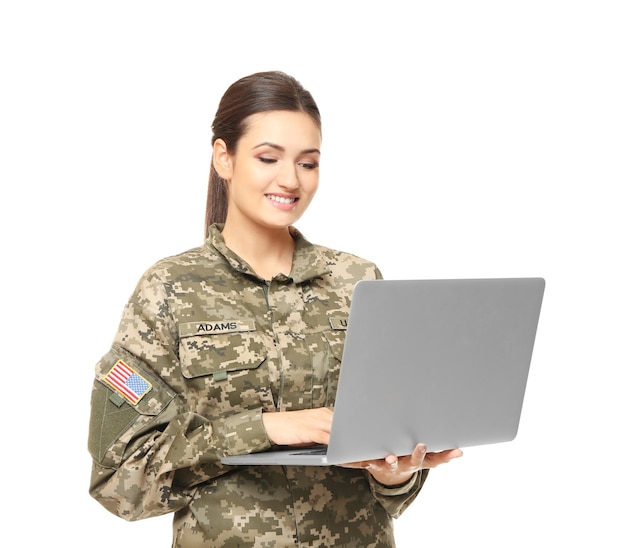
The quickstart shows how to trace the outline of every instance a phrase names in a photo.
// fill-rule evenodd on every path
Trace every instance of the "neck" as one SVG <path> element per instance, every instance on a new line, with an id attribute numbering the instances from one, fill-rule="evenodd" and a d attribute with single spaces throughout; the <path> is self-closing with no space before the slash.
<path id="1" fill-rule="evenodd" d="M 295 242 L 289 231 L 289 227 L 271 228 L 258 226 L 250 227 L 244 227 L 239 223 L 229 223 L 228 217 L 221 232 L 227 246 L 250 265 L 259 276 L 265 279 L 270 279 L 280 273 L 288 275 L 291 270 Z"/>

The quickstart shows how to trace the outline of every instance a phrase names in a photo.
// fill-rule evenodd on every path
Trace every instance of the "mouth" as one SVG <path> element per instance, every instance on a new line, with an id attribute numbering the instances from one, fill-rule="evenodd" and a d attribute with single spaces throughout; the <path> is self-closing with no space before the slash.
<path id="1" fill-rule="evenodd" d="M 279 204 L 288 205 L 293 204 L 299 199 L 296 197 L 290 197 L 280 196 L 272 194 L 269 194 L 265 196 L 271 201 L 275 203 Z"/>

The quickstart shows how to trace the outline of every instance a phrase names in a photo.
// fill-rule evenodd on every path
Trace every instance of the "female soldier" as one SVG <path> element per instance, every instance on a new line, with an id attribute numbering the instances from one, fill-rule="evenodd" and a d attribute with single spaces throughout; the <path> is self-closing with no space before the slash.
<path id="1" fill-rule="evenodd" d="M 143 275 L 125 308 L 111 350 L 98 362 L 93 390 L 89 444 L 94 466 L 89 493 L 110 511 L 129 521 L 174 512 L 174 546 L 394 546 L 391 518 L 399 516 L 419 493 L 429 469 L 462 454 L 459 450 L 431 454 L 420 444 L 411 455 L 329 467 L 234 467 L 221 464 L 222 456 L 269 449 L 273 445 L 328 443 L 344 334 L 332 319 L 347 317 L 353 285 L 360 279 L 380 277 L 376 265 L 355 256 L 311 244 L 292 226 L 307 208 L 317 190 L 321 140 L 321 118 L 312 96 L 293 78 L 277 71 L 246 76 L 230 86 L 221 100 L 213 125 L 213 156 L 207 202 L 205 245 L 157 262 Z"/>

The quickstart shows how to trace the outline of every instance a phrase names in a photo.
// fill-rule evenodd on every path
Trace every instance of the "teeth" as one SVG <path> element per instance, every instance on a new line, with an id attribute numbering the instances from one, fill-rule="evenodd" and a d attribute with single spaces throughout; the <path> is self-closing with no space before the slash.
<path id="1" fill-rule="evenodd" d="M 268 195 L 269 199 L 279 203 L 286 204 L 292 203 L 296 201 L 296 199 L 294 198 L 288 198 L 272 195 Z"/>

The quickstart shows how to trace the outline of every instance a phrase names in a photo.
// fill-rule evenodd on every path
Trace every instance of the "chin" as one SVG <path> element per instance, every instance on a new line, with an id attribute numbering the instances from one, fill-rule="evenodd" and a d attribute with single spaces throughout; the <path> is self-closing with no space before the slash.
<path id="1" fill-rule="evenodd" d="M 297 213 L 297 215 L 291 214 L 293 215 L 285 215 L 278 218 L 266 219 L 259 223 L 268 228 L 272 228 L 277 229 L 289 227 L 299 220 L 302 215 Z"/>

